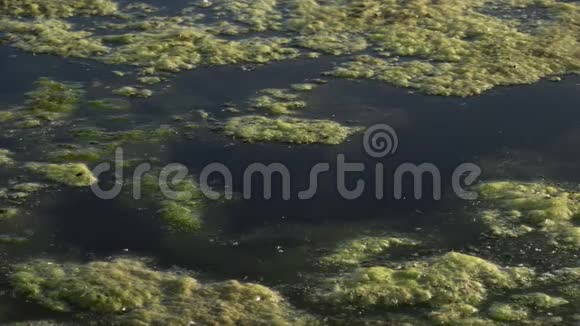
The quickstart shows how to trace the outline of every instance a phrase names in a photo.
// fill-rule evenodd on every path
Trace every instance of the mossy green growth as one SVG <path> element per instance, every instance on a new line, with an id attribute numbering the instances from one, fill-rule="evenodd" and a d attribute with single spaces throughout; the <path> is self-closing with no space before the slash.
<path id="1" fill-rule="evenodd" d="M 239 40 L 227 40 L 216 37 L 202 28 L 177 24 L 167 25 L 162 28 L 153 29 L 140 33 L 118 35 L 102 38 L 107 42 L 114 42 L 119 44 L 112 52 L 102 58 L 106 63 L 119 64 L 129 64 L 149 69 L 148 72 L 163 71 L 175 72 L 192 69 L 200 65 L 222 65 L 244 63 L 255 63 L 259 64 L 286 59 L 296 58 L 300 51 L 286 46 L 292 41 L 287 38 L 274 37 L 268 38 L 247 38 Z"/>
<path id="2" fill-rule="evenodd" d="M 268 112 L 276 115 L 291 114 L 296 110 L 306 107 L 306 102 L 298 100 L 298 95 L 292 93 L 285 89 L 264 89 L 259 92 L 259 96 L 255 97 L 250 100 L 250 105 L 255 108 L 270 111 Z"/>
<path id="3" fill-rule="evenodd" d="M 325 256 L 320 259 L 320 263 L 324 266 L 333 267 L 353 267 L 358 266 L 366 260 L 382 255 L 386 255 L 391 248 L 396 247 L 416 247 L 420 242 L 411 239 L 395 237 L 363 237 L 357 239 L 351 240 L 339 246 L 334 252 L 329 255 Z"/>
<path id="4" fill-rule="evenodd" d="M 13 207 L 0 207 L 0 221 L 9 220 L 13 219 L 13 218 L 17 217 L 20 212 L 17 208 Z"/>
<path id="5" fill-rule="evenodd" d="M 129 97 L 138 97 L 145 98 L 150 97 L 153 95 L 153 91 L 152 91 L 148 89 L 142 89 L 129 86 L 125 86 L 114 90 L 113 93 L 117 95 Z"/>
<path id="6" fill-rule="evenodd" d="M 0 167 L 5 166 L 10 166 L 14 165 L 15 162 L 13 158 L 12 159 L 13 154 L 11 151 L 4 149 L 0 149 Z"/>
<path id="7" fill-rule="evenodd" d="M 335 122 L 327 120 L 314 120 L 291 118 L 270 118 L 262 116 L 245 116 L 230 119 L 225 126 L 225 134 L 236 137 L 249 142 L 278 142 L 302 144 L 311 144 L 316 143 L 332 145 L 336 145 L 342 143 L 350 136 L 360 130 L 360 128 L 352 127 L 347 127 Z"/>
<path id="8" fill-rule="evenodd" d="M 368 46 L 367 40 L 363 37 L 346 33 L 336 33 L 338 34 L 321 32 L 314 34 L 298 37 L 298 44 L 302 47 L 333 55 L 339 55 L 348 54 L 365 50 Z"/>
<path id="9" fill-rule="evenodd" d="M 73 31 L 73 24 L 60 20 L 45 20 L 21 21 L 6 19 L 0 17 L 0 32 L 7 33 L 11 45 L 25 51 L 35 53 L 52 54 L 64 57 L 93 58 L 100 56 L 110 51 L 108 47 L 102 44 L 101 40 L 93 36 L 92 32 L 82 31 Z"/>
<path id="10" fill-rule="evenodd" d="M 110 0 L 0 0 L 0 15 L 32 17 L 68 17 L 80 15 L 112 15 L 118 12 L 118 7 L 117 3 Z"/>
<path id="11" fill-rule="evenodd" d="M 538 309 L 548 309 L 568 304 L 569 302 L 563 298 L 551 296 L 547 294 L 539 292 L 534 293 L 516 295 L 512 296 L 511 299 L 521 305 L 530 307 Z"/>
<path id="12" fill-rule="evenodd" d="M 159 77 L 155 76 L 142 76 L 144 77 L 139 77 L 138 80 L 140 83 L 152 85 L 150 84 L 156 84 L 161 82 L 163 80 Z"/>
<path id="13" fill-rule="evenodd" d="M 36 116 L 42 117 L 52 121 L 52 115 L 64 114 L 72 112 L 78 105 L 84 93 L 80 85 L 76 84 L 58 82 L 47 78 L 42 78 L 35 82 L 35 89 L 27 94 L 27 100 L 25 104 L 26 108 Z"/>
<path id="14" fill-rule="evenodd" d="M 575 248 L 580 247 L 580 228 L 574 225 L 580 216 L 580 193 L 566 191 L 562 188 L 543 183 L 527 183 L 507 181 L 488 182 L 477 187 L 481 198 L 490 204 L 490 208 L 483 211 L 482 216 L 482 222 L 489 227 L 490 231 L 495 235 L 517 237 L 532 231 L 538 231 L 546 234 L 554 245 Z"/>
<path id="15" fill-rule="evenodd" d="M 80 163 L 54 164 L 44 163 L 38 163 L 32 162 L 25 164 L 24 167 L 34 173 L 41 175 L 50 180 L 61 184 L 73 187 L 86 187 L 92 185 L 98 181 L 92 173 L 90 169 L 84 164 Z"/>
<path id="16" fill-rule="evenodd" d="M 222 18 L 230 18 L 237 22 L 245 24 L 255 31 L 280 30 L 282 25 L 282 12 L 277 8 L 278 2 L 277 0 L 262 0 L 258 1 L 248 0 L 222 0 L 217 3 L 213 9 L 218 14 L 215 16 Z"/>
<path id="17" fill-rule="evenodd" d="M 397 270 L 380 266 L 356 269 L 353 273 L 325 280 L 315 296 L 315 300 L 339 306 L 366 309 L 370 308 L 391 307 L 402 305 L 427 305 L 437 308 L 452 304 L 465 304 L 476 306 L 484 301 L 490 292 L 505 289 L 511 289 L 529 286 L 535 275 L 532 270 L 525 268 L 503 268 L 493 263 L 477 257 L 452 252 L 423 262 L 418 262 L 402 269 Z"/>
<path id="18" fill-rule="evenodd" d="M 120 111 L 126 111 L 131 108 L 131 104 L 128 100 L 111 98 L 110 99 L 106 99 L 92 100 L 87 102 L 90 107 L 101 110 Z"/>
<path id="19" fill-rule="evenodd" d="M 75 148 L 69 148 L 52 151 L 49 153 L 48 157 L 51 162 L 61 163 L 70 162 L 96 162 L 103 159 L 106 155 L 108 151 L 104 149 L 93 147 L 86 147 L 82 148 L 79 147 Z"/>
<path id="20" fill-rule="evenodd" d="M 47 78 L 40 78 L 34 84 L 35 88 L 26 94 L 26 102 L 20 107 L 18 107 L 11 112 L 15 127 L 24 129 L 40 127 L 46 121 L 52 121 L 64 119 L 70 115 L 78 106 L 84 94 L 83 88 L 79 84 L 58 82 Z"/>
<path id="21" fill-rule="evenodd" d="M 177 232 L 193 233 L 201 229 L 203 212 L 209 202 L 198 185 L 191 179 L 186 179 L 176 183 L 162 185 L 160 179 L 150 175 L 146 175 L 142 181 L 144 196 L 147 199 L 157 208 L 157 215 L 167 226 L 170 231 Z M 166 193 L 167 189 L 171 193 Z"/>
<path id="22" fill-rule="evenodd" d="M 503 303 L 496 303 L 491 306 L 488 311 L 491 318 L 499 321 L 514 322 L 527 320 L 530 313 L 528 309 L 522 306 Z"/>
<path id="23" fill-rule="evenodd" d="M 294 91 L 298 91 L 302 92 L 314 90 L 318 85 L 313 83 L 301 83 L 299 84 L 293 84 L 290 86 Z"/>
<path id="24" fill-rule="evenodd" d="M 11 234 L 0 234 L 0 244 L 13 245 L 19 245 L 24 244 L 30 241 L 30 238 L 26 236 L 17 235 Z"/>
<path id="25" fill-rule="evenodd" d="M 455 303 L 453 304 L 447 304 L 442 306 L 438 309 L 434 311 L 429 314 L 430 319 L 437 324 L 446 325 L 480 325 L 477 323 L 469 322 L 469 318 L 480 311 L 475 307 L 471 305 L 463 303 Z M 482 323 L 481 325 L 487 325 Z"/>
<path id="26" fill-rule="evenodd" d="M 414 57 L 412 61 L 398 62 L 365 56 L 336 69 L 332 74 L 339 77 L 377 79 L 403 87 L 415 88 L 429 94 L 451 96 L 467 96 L 476 95 L 500 85 L 528 84 L 549 76 L 580 72 L 580 64 L 577 21 L 580 16 L 578 5 L 551 0 L 520 3 L 517 7 L 544 8 L 548 18 L 529 31 L 518 30 L 518 21 L 498 17 L 493 14 L 493 7 L 498 4 L 510 5 L 500 1 L 459 1 L 450 0 L 431 2 L 417 0 L 405 2 L 371 0 L 343 6 L 333 1 L 327 6 L 309 6 L 307 12 L 317 19 L 324 19 L 325 9 L 333 13 L 334 21 L 298 19 L 300 29 L 324 26 L 327 30 L 335 30 L 341 33 L 357 31 L 365 33 L 368 41 L 382 50 L 390 51 L 396 55 Z M 484 14 L 485 9 L 492 9 L 490 13 Z M 309 11 L 317 10 L 321 13 L 313 13 Z"/>
<path id="27" fill-rule="evenodd" d="M 17 293 L 54 311 L 90 311 L 103 314 L 109 314 L 115 324 L 128 325 L 189 325 L 193 321 L 198 324 L 209 325 L 291 325 L 298 321 L 301 316 L 285 302 L 279 294 L 261 285 L 234 281 L 201 284 L 195 279 L 183 273 L 163 272 L 150 269 L 141 261 L 130 259 L 118 259 L 108 262 L 100 261 L 83 264 L 66 263 L 61 264 L 43 260 L 37 260 L 15 266 L 14 271 L 10 276 L 10 282 Z"/>

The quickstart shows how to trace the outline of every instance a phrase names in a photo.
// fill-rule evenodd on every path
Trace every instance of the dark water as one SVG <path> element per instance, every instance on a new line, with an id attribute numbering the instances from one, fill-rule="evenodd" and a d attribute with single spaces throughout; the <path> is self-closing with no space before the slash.
<path id="1" fill-rule="evenodd" d="M 344 200 L 337 194 L 334 175 L 321 178 L 320 190 L 313 199 L 284 201 L 276 191 L 272 200 L 259 199 L 239 200 L 212 207 L 205 216 L 206 228 L 197 236 L 172 235 L 163 231 L 147 209 L 129 209 L 124 200 L 101 201 L 88 190 L 49 192 L 34 200 L 23 223 L 35 230 L 33 241 L 25 246 L 3 246 L 0 258 L 3 269 L 16 262 L 38 257 L 86 260 L 121 255 L 150 256 L 160 267 L 178 266 L 200 272 L 201 277 L 216 280 L 233 278 L 259 282 L 278 288 L 301 282 L 303 275 L 312 269 L 312 259 L 341 240 L 362 234 L 412 233 L 438 241 L 433 250 L 462 250 L 482 243 L 479 226 L 475 223 L 471 204 L 456 199 L 449 185 L 454 168 L 465 161 L 482 164 L 484 180 L 509 176 L 524 180 L 546 179 L 571 184 L 580 182 L 580 171 L 576 168 L 580 162 L 580 113 L 579 78 L 570 76 L 557 83 L 544 81 L 531 85 L 499 88 L 477 97 L 464 99 L 426 96 L 377 82 L 334 80 L 306 95 L 309 106 L 301 116 L 330 119 L 351 125 L 369 126 L 379 123 L 389 124 L 398 132 L 399 148 L 395 155 L 379 160 L 368 157 L 363 150 L 362 135 L 356 135 L 340 146 L 298 146 L 282 144 L 249 144 L 233 140 L 215 130 L 226 115 L 223 104 L 231 102 L 243 109 L 243 103 L 261 88 L 282 87 L 318 76 L 340 59 L 324 58 L 320 60 L 275 63 L 247 73 L 236 67 L 203 68 L 178 74 L 171 82 L 154 87 L 158 94 L 149 100 L 134 100 L 129 125 L 119 125 L 123 129 L 146 123 L 157 125 L 171 122 L 171 116 L 197 110 L 206 110 L 217 121 L 200 130 L 190 139 L 184 137 L 156 146 L 134 147 L 135 151 L 144 155 L 153 153 L 163 161 L 185 164 L 194 175 L 209 163 L 220 162 L 232 169 L 238 192 L 244 169 L 252 163 L 284 163 L 292 173 L 292 194 L 305 188 L 310 167 L 319 162 L 328 162 L 335 167 L 337 154 L 345 154 L 349 162 L 365 162 L 368 171 L 348 178 L 352 185 L 358 177 L 373 185 L 375 164 L 381 161 L 389 172 L 402 163 L 434 163 L 441 171 L 444 189 L 443 200 L 413 200 L 411 187 L 405 187 L 406 200 L 393 200 L 389 193 L 384 200 L 376 200 L 370 191 L 358 200 Z M 0 108 L 20 103 L 39 76 L 88 84 L 88 97 L 99 98 L 111 93 L 109 89 L 126 85 L 128 79 L 113 77 L 110 67 L 93 62 L 32 55 L 0 46 Z M 53 316 L 37 307 L 17 300 L 6 290 L 0 300 L 6 321 Z M 21 157 L 33 160 L 38 153 L 38 139 L 2 137 L 0 147 L 12 149 Z M 90 116 L 89 124 L 106 126 L 108 121 L 81 110 L 78 118 Z M 530 262 L 525 252 L 510 259 L 516 262 Z M 1 182 L 19 177 L 0 172 Z M 9 288 L 1 278 L 1 289 Z M 425 197 L 432 191 L 426 186 Z"/>

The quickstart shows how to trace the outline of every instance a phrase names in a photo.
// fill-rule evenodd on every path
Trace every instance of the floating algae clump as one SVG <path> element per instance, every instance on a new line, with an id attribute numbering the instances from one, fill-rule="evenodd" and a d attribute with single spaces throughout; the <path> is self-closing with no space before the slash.
<path id="1" fill-rule="evenodd" d="M 14 218 L 19 215 L 19 211 L 17 208 L 11 207 L 0 207 L 0 221 L 6 220 L 10 220 Z"/>
<path id="2" fill-rule="evenodd" d="M 492 233 L 501 236 L 507 236 L 516 237 L 535 230 L 545 233 L 555 245 L 568 246 L 574 248 L 580 247 L 580 228 L 574 225 L 580 214 L 580 193 L 568 192 L 564 189 L 542 183 L 524 183 L 505 181 L 500 182 L 490 182 L 480 185 L 478 189 L 481 198 L 492 204 L 492 208 L 484 211 L 482 215 L 482 220 L 489 228 Z"/>
<path id="3" fill-rule="evenodd" d="M 129 97 L 138 97 L 145 98 L 150 97 L 154 94 L 151 90 L 145 89 L 140 89 L 133 87 L 129 86 L 125 86 L 120 88 L 113 91 L 114 94 Z"/>
<path id="4" fill-rule="evenodd" d="M 23 106 L 15 108 L 12 112 L 12 120 L 15 120 L 15 126 L 21 128 L 30 128 L 42 126 L 43 121 L 51 121 L 63 119 L 72 113 L 78 106 L 84 93 L 80 85 L 72 83 L 62 83 L 46 78 L 41 78 L 34 83 L 35 89 L 25 95 L 27 98 Z"/>
<path id="5" fill-rule="evenodd" d="M 243 23 L 249 26 L 253 30 L 258 31 L 275 30 L 279 30 L 281 27 L 282 14 L 275 8 L 279 1 L 275 0 L 261 0 L 257 1 L 253 0 L 222 0 L 217 3 L 214 9 L 218 14 L 216 15 L 225 18 L 232 18 L 237 22 Z"/>
<path id="6" fill-rule="evenodd" d="M 175 72 L 192 69 L 198 65 L 223 65 L 241 63 L 267 63 L 273 61 L 293 58 L 297 56 L 299 51 L 285 46 L 292 41 L 286 38 L 273 37 L 269 38 L 249 38 L 238 40 L 227 40 L 218 38 L 201 28 L 185 26 L 175 24 L 139 33 L 119 35 L 102 38 L 107 42 L 119 44 L 111 53 L 102 58 L 105 62 L 115 64 L 129 64 L 161 71 Z"/>
<path id="7" fill-rule="evenodd" d="M 27 163 L 24 167 L 35 173 L 39 174 L 52 181 L 74 187 L 84 187 L 92 185 L 98 181 L 87 166 L 81 163 L 56 164 L 40 163 Z"/>
<path id="8" fill-rule="evenodd" d="M 449 253 L 426 262 L 422 262 L 397 270 L 381 266 L 358 269 L 352 273 L 332 279 L 325 280 L 322 289 L 314 296 L 320 301 L 340 306 L 365 308 L 425 304 L 435 307 L 451 304 L 463 304 L 476 305 L 485 300 L 490 291 L 501 289 L 511 289 L 529 285 L 534 275 L 533 271 L 525 268 L 502 268 L 488 261 L 479 258 L 458 253 Z"/>
<path id="9" fill-rule="evenodd" d="M 124 34 L 93 34 L 85 30 L 74 31 L 71 24 L 60 20 L 19 21 L 7 16 L 0 19 L 0 30 L 9 34 L 7 39 L 12 45 L 31 52 L 90 58 L 112 64 L 129 64 L 141 67 L 150 75 L 158 71 L 178 72 L 202 65 L 220 65 L 250 63 L 262 64 L 299 57 L 303 47 L 336 56 L 366 50 L 367 55 L 341 65 L 329 74 L 339 77 L 376 79 L 400 86 L 414 88 L 430 94 L 450 96 L 467 96 L 476 95 L 500 85 L 530 84 L 544 78 L 558 78 L 562 75 L 580 73 L 580 61 L 578 40 L 580 11 L 578 4 L 553 0 L 531 1 L 471 0 L 467 1 L 447 0 L 409 0 L 320 1 L 304 0 L 279 1 L 217 0 L 215 6 L 209 1 L 200 2 L 201 7 L 214 7 L 208 10 L 218 22 L 202 24 L 191 11 L 175 17 L 150 17 L 143 21 L 104 24 L 109 29 L 125 29 Z M 84 1 L 28 0 L 23 3 L 15 0 L 5 0 L 0 3 L 8 14 L 65 17 L 73 15 L 114 14 L 117 6 L 110 1 Z M 516 10 L 543 11 L 541 19 L 523 15 L 520 20 L 505 14 Z M 240 34 L 239 39 L 219 38 L 219 34 Z M 382 59 L 374 55 L 410 57 L 402 58 Z M 284 33 L 284 37 L 269 36 L 271 31 Z M 305 57 L 317 57 L 308 53 Z"/>
<path id="10" fill-rule="evenodd" d="M 207 204 L 207 199 L 197 184 L 191 179 L 187 179 L 176 183 L 168 184 L 161 184 L 161 180 L 150 175 L 146 175 L 142 180 L 144 196 L 157 207 L 157 216 L 165 223 L 171 231 L 180 232 L 197 232 L 202 226 L 202 214 L 204 209 Z M 166 193 L 168 189 L 172 193 Z"/>
<path id="11" fill-rule="evenodd" d="M 310 49 L 319 51 L 327 54 L 340 55 L 361 51 L 367 48 L 367 41 L 363 37 L 346 34 L 339 34 L 319 33 L 300 37 L 298 41 L 300 46 Z"/>
<path id="12" fill-rule="evenodd" d="M 501 304 L 493 304 L 489 309 L 489 313 L 491 317 L 496 320 L 513 322 L 526 320 L 528 318 L 529 312 L 527 308 L 516 305 L 506 304 Z"/>
<path id="13" fill-rule="evenodd" d="M 110 15 L 114 14 L 118 11 L 118 7 L 115 2 L 108 0 L 0 0 L 0 15 L 22 16 L 31 17 L 69 17 L 79 15 Z"/>
<path id="14" fill-rule="evenodd" d="M 58 55 L 64 57 L 93 58 L 104 54 L 108 52 L 109 48 L 103 45 L 101 41 L 93 36 L 92 33 L 85 31 L 72 31 L 72 24 L 59 20 L 18 21 L 14 20 L 0 18 L 0 32 L 7 33 L 12 46 L 33 53 L 41 53 Z"/>
<path id="15" fill-rule="evenodd" d="M 355 2 L 343 9 L 334 9 L 351 15 L 334 15 L 335 20 L 345 19 L 350 21 L 328 26 L 344 32 L 344 27 L 361 30 L 368 35 L 368 41 L 380 48 L 402 56 L 410 56 L 418 59 L 401 63 L 375 58 L 365 59 L 361 62 L 360 58 L 335 70 L 332 74 L 339 77 L 379 79 L 399 86 L 415 88 L 430 94 L 460 96 L 477 95 L 498 85 L 529 84 L 547 76 L 580 72 L 580 61 L 578 39 L 579 30 L 577 22 L 580 15 L 579 5 L 549 0 L 540 2 L 530 1 L 518 3 L 524 7 L 545 7 L 550 19 L 528 32 L 518 31 L 518 22 L 481 13 L 482 9 L 491 8 L 502 1 L 422 1 L 417 0 L 404 2 L 394 1 L 375 1 Z M 367 74 L 359 74 L 362 69 Z M 419 64 L 423 69 L 416 69 Z"/>
<path id="16" fill-rule="evenodd" d="M 269 111 L 270 113 L 279 115 L 286 114 L 290 114 L 294 111 L 306 107 L 306 102 L 298 100 L 298 95 L 292 93 L 284 89 L 265 89 L 260 91 L 260 95 L 250 100 L 250 105 L 255 108 Z"/>
<path id="17" fill-rule="evenodd" d="M 570 303 L 564 299 L 559 297 L 555 297 L 548 295 L 544 293 L 537 292 L 535 293 L 516 295 L 512 296 L 512 299 L 516 302 L 522 305 L 542 309 L 549 309 Z"/>
<path id="18" fill-rule="evenodd" d="M 356 266 L 368 259 L 384 254 L 390 249 L 394 247 L 409 247 L 418 246 L 418 242 L 410 239 L 393 237 L 364 237 L 358 239 L 352 240 L 342 245 L 330 255 L 321 258 L 320 263 L 326 266 L 337 267 L 343 267 Z"/>
<path id="19" fill-rule="evenodd" d="M 319 143 L 323 144 L 336 145 L 342 143 L 351 135 L 359 130 L 359 128 L 343 126 L 336 122 L 325 120 L 312 120 L 292 118 L 271 118 L 260 116 L 245 116 L 230 119 L 225 126 L 225 134 L 237 137 L 250 142 L 255 142 L 266 141 L 305 144 Z"/>
<path id="20" fill-rule="evenodd" d="M 77 106 L 83 94 L 81 87 L 77 84 L 63 83 L 58 82 L 45 78 L 40 78 L 35 84 L 36 89 L 31 92 L 27 93 L 28 99 L 25 104 L 25 107 L 36 116 L 49 120 L 53 120 L 61 114 L 66 114 L 72 112 Z"/>
<path id="21" fill-rule="evenodd" d="M 42 260 L 33 261 L 15 266 L 14 271 L 10 276 L 10 281 L 17 293 L 46 307 L 56 311 L 90 311 L 98 313 L 110 314 L 117 324 L 126 325 L 189 325 L 193 323 L 205 325 L 291 325 L 299 320 L 299 316 L 283 299 L 279 294 L 261 285 L 231 281 L 216 283 L 200 284 L 195 279 L 183 274 L 156 271 L 148 268 L 140 261 L 128 259 L 118 259 L 108 262 L 93 262 L 86 264 L 60 264 Z"/>
<path id="22" fill-rule="evenodd" d="M 0 167 L 3 166 L 10 166 L 14 164 L 14 159 L 13 161 L 12 155 L 13 155 L 11 151 L 4 149 L 0 149 Z"/>

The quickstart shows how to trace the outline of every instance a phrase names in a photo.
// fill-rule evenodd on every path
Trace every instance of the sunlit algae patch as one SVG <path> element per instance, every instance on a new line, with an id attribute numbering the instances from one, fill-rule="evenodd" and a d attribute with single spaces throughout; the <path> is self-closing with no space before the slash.
<path id="1" fill-rule="evenodd" d="M 345 141 L 351 135 L 359 130 L 359 128 L 343 126 L 336 122 L 325 120 L 313 120 L 293 118 L 271 118 L 260 116 L 245 116 L 230 119 L 225 126 L 225 133 L 249 142 L 258 142 L 263 141 L 280 142 L 302 144 L 308 144 L 317 143 L 333 145 L 339 144 Z"/>
<path id="2" fill-rule="evenodd" d="M 312 294 L 313 303 L 324 305 L 340 311 L 350 310 L 363 314 L 367 312 L 374 314 L 383 312 L 389 316 L 392 307 L 413 306 L 420 309 L 415 313 L 416 318 L 413 324 L 422 325 L 436 324 L 449 325 L 497 325 L 495 321 L 533 321 L 536 317 L 535 313 L 540 312 L 539 316 L 545 315 L 544 310 L 570 304 L 571 296 L 560 289 L 559 293 L 568 298 L 552 297 L 542 293 L 533 293 L 517 295 L 505 302 L 493 302 L 498 293 L 519 292 L 536 286 L 553 288 L 570 286 L 578 280 L 578 272 L 563 270 L 539 277 L 534 270 L 522 267 L 501 267 L 489 261 L 477 257 L 451 252 L 446 254 L 428 259 L 408 262 L 395 269 L 384 266 L 360 267 L 349 273 L 321 280 L 321 284 Z M 561 316 L 554 319 L 561 322 Z M 491 302 L 489 309 L 484 309 Z"/>
<path id="3" fill-rule="evenodd" d="M 0 12 L 14 16 L 37 17 L 68 17 L 78 15 L 110 15 L 118 12 L 118 6 L 115 2 L 108 0 L 0 0 Z"/>
<path id="4" fill-rule="evenodd" d="M 14 161 L 12 157 L 13 153 L 11 151 L 4 149 L 0 149 L 0 167 L 5 166 L 10 166 L 14 164 Z"/>
<path id="5" fill-rule="evenodd" d="M 483 222 L 490 230 L 494 234 L 499 236 L 518 237 L 533 231 L 538 231 L 545 234 L 554 245 L 576 248 L 580 247 L 580 227 L 575 225 L 580 217 L 580 193 L 570 192 L 558 187 L 542 183 L 526 183 L 506 181 L 484 183 L 478 187 L 480 197 L 490 204 L 488 209 L 484 210 L 481 217 Z"/>
<path id="6" fill-rule="evenodd" d="M 76 312 L 89 311 L 104 314 L 110 314 L 116 324 L 127 325 L 254 325 L 290 325 L 300 322 L 300 317 L 284 300 L 278 293 L 258 284 L 230 281 L 201 284 L 197 280 L 182 273 L 164 272 L 152 270 L 139 261 L 128 259 L 117 259 L 109 262 L 92 262 L 87 264 L 55 263 L 43 260 L 33 261 L 15 266 L 9 280 L 17 293 L 50 309 L 57 311 L 72 311 Z"/>
<path id="7" fill-rule="evenodd" d="M 201 65 L 217 65 L 251 63 L 265 64 L 273 61 L 293 59 L 303 55 L 311 59 L 318 56 L 303 52 L 307 49 L 331 55 L 355 54 L 354 59 L 329 72 L 335 77 L 374 79 L 436 95 L 463 96 L 477 95 L 496 86 L 533 83 L 544 77 L 580 72 L 580 48 L 578 44 L 580 8 L 578 4 L 547 0 L 504 1 L 500 0 L 420 0 L 400 1 L 396 0 L 318 1 L 308 0 L 270 1 L 223 0 L 207 3 L 175 17 L 151 17 L 145 20 L 118 25 L 135 30 L 122 34 L 95 35 L 88 31 L 76 30 L 70 24 L 60 20 L 21 21 L 15 19 L 15 15 L 37 15 L 51 17 L 96 14 L 112 14 L 117 6 L 107 1 L 30 1 L 4 1 L 4 18 L 0 18 L 0 31 L 7 32 L 12 45 L 36 53 L 49 53 L 67 56 L 87 57 L 113 64 L 129 64 L 143 67 L 145 73 L 153 73 L 157 70 L 175 72 L 194 68 Z M 523 15 L 510 17 L 501 14 L 515 10 L 542 11 L 541 20 Z M 193 18 L 200 15 L 212 15 L 223 21 L 219 24 L 203 24 Z M 224 38 L 221 33 L 239 34 L 235 40 Z M 260 33 L 265 31 L 279 32 L 283 38 Z M 132 17 L 119 10 L 119 16 Z"/>
<path id="8" fill-rule="evenodd" d="M 73 187 L 84 187 L 92 185 L 98 181 L 92 173 L 90 169 L 84 164 L 80 163 L 54 164 L 44 163 L 38 163 L 32 162 L 24 165 L 24 167 L 32 172 L 40 175 L 54 182 Z"/>
<path id="9" fill-rule="evenodd" d="M 26 100 L 23 105 L 4 112 L 9 114 L 9 119 L 0 122 L 14 122 L 16 127 L 23 128 L 28 128 L 41 126 L 44 122 L 48 122 L 63 119 L 69 116 L 78 106 L 84 93 L 80 85 L 72 83 L 65 83 L 59 82 L 45 78 L 41 78 L 34 83 L 35 88 L 30 92 L 26 93 Z"/>
<path id="10" fill-rule="evenodd" d="M 149 174 L 144 176 L 141 182 L 143 189 L 143 197 L 151 203 L 157 211 L 156 215 L 160 218 L 170 231 L 177 232 L 185 232 L 185 233 L 198 231 L 202 226 L 202 218 L 203 212 L 208 203 L 208 199 L 202 192 L 198 184 L 191 179 L 185 179 L 173 184 L 164 184 L 172 193 L 168 194 L 164 193 L 161 188 L 162 184 L 159 178 Z"/>
<path id="11" fill-rule="evenodd" d="M 361 237 L 347 242 L 339 246 L 335 251 L 328 255 L 321 258 L 320 263 L 324 266 L 333 267 L 358 266 L 366 260 L 378 256 L 385 256 L 389 249 L 396 247 L 412 247 L 417 246 L 419 242 L 411 239 L 396 237 Z"/>

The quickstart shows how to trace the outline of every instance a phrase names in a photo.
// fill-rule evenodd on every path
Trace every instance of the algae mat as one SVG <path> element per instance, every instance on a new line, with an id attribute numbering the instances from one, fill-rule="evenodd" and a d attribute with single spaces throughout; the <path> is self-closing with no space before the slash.
<path id="1" fill-rule="evenodd" d="M 406 1 L 216 0 L 191 2 L 86 0 L 80 1 L 0 0 L 0 307 L 0 325 L 573 325 L 579 322 L 580 175 L 578 171 L 580 130 L 578 3 L 573 1 L 535 0 Z M 405 180 L 399 200 L 388 187 L 381 198 L 368 187 L 357 199 L 346 200 L 336 184 L 344 182 L 351 191 L 359 182 L 376 187 L 378 166 L 389 172 L 406 163 L 430 163 L 441 172 L 442 199 L 432 198 L 437 181 L 428 182 L 417 200 L 412 178 Z M 391 155 L 377 159 L 363 146 L 368 128 L 387 123 L 399 137 Z M 453 191 L 452 171 L 464 162 L 473 162 L 483 169 L 477 183 L 467 189 L 478 195 L 478 200 L 462 200 Z M 269 185 L 244 173 L 257 163 L 284 166 L 289 178 L 273 178 L 271 198 L 262 195 Z M 365 171 L 349 172 L 342 182 L 335 176 L 340 160 L 364 165 Z M 212 165 L 227 167 L 232 178 L 204 175 L 205 168 Z M 313 195 L 303 191 L 317 175 L 318 187 Z M 313 173 L 312 166 L 328 163 L 330 172 Z M 244 196 L 246 181 L 259 196 Z M 169 163 L 174 172 L 163 175 Z"/>

